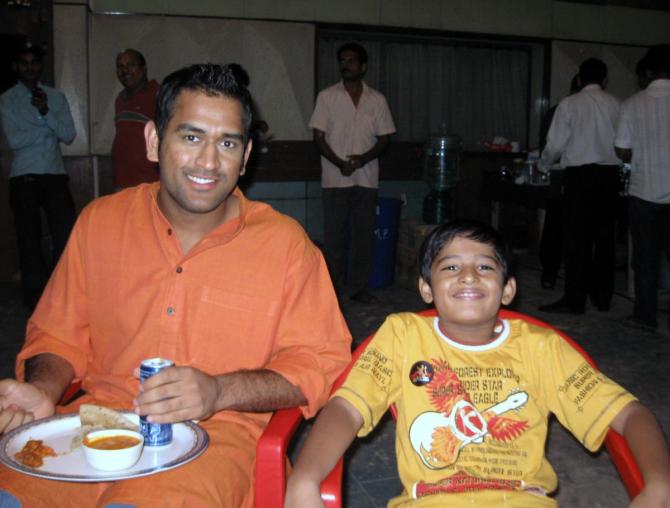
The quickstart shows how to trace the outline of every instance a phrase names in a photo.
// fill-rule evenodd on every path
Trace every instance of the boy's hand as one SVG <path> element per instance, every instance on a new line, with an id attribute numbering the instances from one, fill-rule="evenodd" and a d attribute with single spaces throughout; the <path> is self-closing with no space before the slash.
<path id="1" fill-rule="evenodd" d="M 645 485 L 642 491 L 632 502 L 629 506 L 634 508 L 647 507 L 670 508 L 670 456 L 667 443 L 662 430 L 653 414 L 644 406 L 638 402 L 631 402 L 622 409 L 612 421 L 611 427 L 625 438 L 645 481 Z"/>
<path id="2" fill-rule="evenodd" d="M 323 508 L 324 505 L 321 499 L 320 490 L 318 483 L 302 478 L 298 475 L 291 475 L 288 480 L 284 508 Z"/>
<path id="3" fill-rule="evenodd" d="M 664 480 L 661 479 L 648 482 L 640 493 L 629 505 L 630 508 L 670 508 L 670 479 Z"/>

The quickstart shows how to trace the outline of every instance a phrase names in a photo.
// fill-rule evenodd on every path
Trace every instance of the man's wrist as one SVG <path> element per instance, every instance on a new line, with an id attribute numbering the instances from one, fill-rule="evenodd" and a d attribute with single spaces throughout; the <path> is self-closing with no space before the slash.
<path id="1" fill-rule="evenodd" d="M 215 403 L 214 412 L 218 412 L 227 409 L 231 402 L 226 401 L 226 395 L 228 395 L 229 390 L 226 390 L 226 376 L 227 375 L 223 374 L 211 376 L 214 381 L 215 391 L 216 389 L 215 398 Z"/>

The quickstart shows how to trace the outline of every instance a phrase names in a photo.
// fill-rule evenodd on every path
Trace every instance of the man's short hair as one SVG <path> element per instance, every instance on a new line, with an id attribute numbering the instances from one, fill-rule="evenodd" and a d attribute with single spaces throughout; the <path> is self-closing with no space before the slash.
<path id="1" fill-rule="evenodd" d="M 589 58 L 582 63 L 579 68 L 579 75 L 583 85 L 595 83 L 602 84 L 607 76 L 607 66 L 602 60 L 595 58 Z"/>
<path id="2" fill-rule="evenodd" d="M 44 51 L 39 45 L 30 43 L 26 43 L 17 51 L 14 57 L 14 63 L 18 62 L 24 55 L 28 54 L 32 54 L 34 59 L 38 61 L 42 62 L 44 57 Z"/>
<path id="3" fill-rule="evenodd" d="M 146 67 L 146 61 L 144 55 L 139 51 L 135 49 L 131 48 L 128 48 L 123 51 L 117 55 L 117 58 L 123 54 L 127 53 L 131 54 L 137 58 L 140 63 L 143 67 Z"/>
<path id="4" fill-rule="evenodd" d="M 164 131 L 172 116 L 177 99 L 182 91 L 187 90 L 201 92 L 209 96 L 221 96 L 236 100 L 241 104 L 243 112 L 244 138 L 245 143 L 249 138 L 252 115 L 251 96 L 243 82 L 244 80 L 240 72 L 241 66 L 221 65 L 208 63 L 188 66 L 173 72 L 164 79 L 160 87 L 156 100 L 155 124 L 159 140 L 162 139 Z"/>
<path id="5" fill-rule="evenodd" d="M 644 76 L 648 68 L 648 64 L 646 58 L 643 57 L 636 63 L 635 72 L 637 76 Z"/>
<path id="6" fill-rule="evenodd" d="M 501 268 L 504 284 L 512 277 L 511 258 L 508 245 L 501 234 L 491 226 L 483 222 L 472 220 L 454 220 L 436 227 L 425 239 L 420 250 L 419 257 L 420 275 L 427 284 L 431 285 L 431 270 L 432 266 L 443 247 L 458 237 L 489 245 L 493 248 L 495 258 Z"/>
<path id="7" fill-rule="evenodd" d="M 367 52 L 364 47 L 357 43 L 353 42 L 349 42 L 339 47 L 337 51 L 337 59 L 339 62 L 341 55 L 344 51 L 352 51 L 356 53 L 360 64 L 367 64 L 368 60 L 368 56 Z"/>
<path id="8" fill-rule="evenodd" d="M 232 71 L 236 78 L 239 84 L 243 86 L 248 88 L 250 84 L 250 79 L 249 75 L 245 69 L 241 65 L 237 63 L 229 63 L 228 66 Z"/>
<path id="9" fill-rule="evenodd" d="M 666 44 L 659 44 L 650 47 L 644 59 L 648 70 L 654 75 L 664 74 L 665 75 L 670 74 L 670 45 Z"/>
<path id="10" fill-rule="evenodd" d="M 572 94 L 579 92 L 581 89 L 579 77 L 579 74 L 575 74 L 572 79 L 570 83 L 570 86 L 569 93 Z"/>

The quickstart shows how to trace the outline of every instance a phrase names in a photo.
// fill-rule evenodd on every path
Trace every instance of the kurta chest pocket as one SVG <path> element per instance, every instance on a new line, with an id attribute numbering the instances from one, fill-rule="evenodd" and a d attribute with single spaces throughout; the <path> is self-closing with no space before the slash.
<path id="1" fill-rule="evenodd" d="M 212 288 L 203 288 L 198 300 L 192 340 L 190 346 L 192 359 L 210 373 L 218 373 L 242 369 L 257 369 L 266 364 L 272 351 L 274 332 L 279 308 L 273 300 L 254 295 L 248 295 Z"/>

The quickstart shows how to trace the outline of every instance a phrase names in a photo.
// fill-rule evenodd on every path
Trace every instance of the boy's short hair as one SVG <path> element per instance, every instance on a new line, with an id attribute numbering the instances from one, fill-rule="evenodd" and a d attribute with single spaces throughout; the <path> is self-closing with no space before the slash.
<path id="1" fill-rule="evenodd" d="M 454 220 L 436 227 L 425 239 L 421 247 L 419 256 L 420 274 L 424 281 L 430 285 L 431 281 L 431 268 L 439 253 L 443 247 L 457 237 L 464 238 L 489 245 L 493 248 L 495 258 L 501 268 L 503 276 L 503 283 L 507 283 L 511 276 L 511 257 L 507 243 L 499 232 L 488 224 L 474 220 Z"/>

